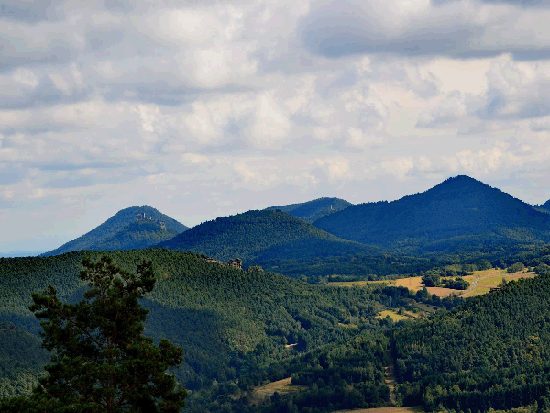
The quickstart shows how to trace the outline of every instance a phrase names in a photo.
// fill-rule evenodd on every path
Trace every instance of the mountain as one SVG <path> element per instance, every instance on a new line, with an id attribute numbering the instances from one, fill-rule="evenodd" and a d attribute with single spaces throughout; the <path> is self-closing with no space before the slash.
<path id="1" fill-rule="evenodd" d="M 11 257 L 18 257 L 37 256 L 44 252 L 42 251 L 8 251 L 6 252 L 0 252 L 0 257 L 8 258 Z"/>
<path id="2" fill-rule="evenodd" d="M 306 256 L 354 254 L 359 252 L 370 253 L 376 250 L 354 242 L 340 239 L 300 219 L 279 210 L 253 210 L 233 216 L 217 218 L 198 225 L 178 235 L 172 239 L 159 243 L 158 247 L 181 251 L 191 251 L 208 255 L 223 261 L 236 257 L 244 260 L 247 265 L 255 264 L 260 255 L 264 261 L 273 257 L 284 258 L 302 258 Z"/>
<path id="3" fill-rule="evenodd" d="M 537 207 L 537 209 L 543 211 L 541 212 L 545 212 L 550 213 L 550 200 L 547 201 L 547 202 Z"/>
<path id="4" fill-rule="evenodd" d="M 325 216 L 330 215 L 346 208 L 352 204 L 342 199 L 324 197 L 303 203 L 293 204 L 285 206 L 274 206 L 265 208 L 271 210 L 280 210 L 294 216 L 302 219 L 310 223 Z"/>
<path id="5" fill-rule="evenodd" d="M 104 250 L 126 250 L 146 248 L 165 240 L 170 239 L 188 228 L 175 220 L 161 213 L 156 209 L 146 205 L 126 208 L 121 210 L 102 224 L 84 235 L 74 240 L 68 242 L 56 249 L 40 255 L 45 256 L 56 255 L 71 251 L 88 250 L 100 251 Z"/>
<path id="6" fill-rule="evenodd" d="M 406 196 L 396 201 L 371 203 L 352 206 L 314 222 L 315 226 L 342 238 L 387 248 L 434 251 L 452 251 L 481 248 L 502 243 L 544 241 L 550 240 L 550 215 L 540 212 L 520 200 L 467 176 L 461 175 L 449 179 L 423 193 Z"/>
<path id="7" fill-rule="evenodd" d="M 240 377 L 245 374 L 250 374 L 249 385 L 258 384 L 267 379 L 269 372 L 264 370 L 268 365 L 320 347 L 328 343 L 336 343 L 355 337 L 363 331 L 379 329 L 381 325 L 374 316 L 385 308 L 389 298 L 382 285 L 366 289 L 341 288 L 303 283 L 285 276 L 251 269 L 247 271 L 235 269 L 227 265 L 213 263 L 193 253 L 172 251 L 164 249 L 143 249 L 139 250 L 109 252 L 114 264 L 132 272 L 142 260 L 151 261 L 158 280 L 152 293 L 144 298 L 143 305 L 149 309 L 145 334 L 156 339 L 167 338 L 184 349 L 184 362 L 174 373 L 180 382 L 189 390 L 211 389 L 216 382 L 235 382 L 238 376 L 241 388 L 248 386 Z M 63 302 L 74 302 L 82 299 L 85 284 L 79 277 L 83 257 L 96 262 L 105 252 L 75 251 L 55 256 L 0 259 L 0 397 L 28 392 L 36 382 L 37 374 L 45 360 L 38 337 L 38 321 L 28 308 L 32 302 L 31 293 L 42 291 L 52 284 Z M 358 317 L 355 328 L 347 328 L 344 324 L 350 311 Z M 404 305 L 394 298 L 393 305 Z"/>

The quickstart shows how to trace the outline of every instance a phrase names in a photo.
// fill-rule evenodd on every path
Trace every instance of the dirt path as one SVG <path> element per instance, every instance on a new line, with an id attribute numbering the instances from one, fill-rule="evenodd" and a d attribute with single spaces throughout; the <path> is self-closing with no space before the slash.
<path id="1" fill-rule="evenodd" d="M 479 280 L 479 275 L 470 286 L 463 294 L 463 295 L 467 294 L 473 290 L 476 287 Z"/>
<path id="2" fill-rule="evenodd" d="M 395 390 L 396 379 L 395 378 L 393 361 L 390 350 L 386 350 L 386 359 L 391 360 L 388 366 L 385 367 L 385 381 L 386 385 L 390 388 L 390 400 L 391 404 L 395 406 L 397 400 Z"/>

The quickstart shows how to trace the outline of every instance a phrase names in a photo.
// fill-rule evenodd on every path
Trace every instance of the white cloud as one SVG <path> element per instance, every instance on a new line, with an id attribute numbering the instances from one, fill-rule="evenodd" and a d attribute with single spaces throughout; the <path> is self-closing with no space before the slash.
<path id="1" fill-rule="evenodd" d="M 400 0 L 363 2 L 358 0 L 334 1 L 315 1 L 311 13 L 302 21 L 300 29 L 305 47 L 312 51 L 333 58 L 360 53 L 388 53 L 415 56 L 433 56 L 480 57 L 495 56 L 505 52 L 512 52 L 522 57 L 536 60 L 550 55 L 550 35 L 545 27 L 550 15 L 548 8 L 525 8 L 520 6 L 499 4 L 486 4 L 473 0 L 432 2 L 427 0 L 412 2 Z"/>
<path id="2" fill-rule="evenodd" d="M 347 159 L 336 157 L 332 158 L 318 159 L 316 161 L 317 165 L 321 167 L 324 170 L 328 177 L 329 182 L 335 182 L 348 180 L 353 178 L 354 175 L 350 167 L 350 163 Z"/>
<path id="3" fill-rule="evenodd" d="M 179 216 L 186 225 L 248 209 L 303 201 L 322 196 L 338 196 L 357 202 L 392 199 L 428 188 L 453 174 L 464 173 L 492 182 L 506 176 L 513 183 L 537 182 L 542 197 L 550 169 L 550 111 L 550 40 L 546 22 L 550 9 L 546 2 L 532 8 L 527 3 L 472 0 L 310 1 L 232 2 L 84 2 L 73 0 L 35 4 L 33 11 L 21 2 L 8 1 L 17 13 L 1 20 L 0 105 L 0 212 L 3 223 L 23 219 L 43 234 L 58 232 L 77 236 L 96 225 L 79 223 L 78 212 L 71 213 L 71 231 L 55 221 L 65 219 L 74 205 L 86 205 L 100 222 L 129 204 L 149 204 Z M 56 227 L 48 229 L 40 218 L 49 212 Z"/>
<path id="4" fill-rule="evenodd" d="M 24 68 L 17 68 L 14 72 L 12 76 L 13 81 L 19 84 L 23 85 L 32 89 L 38 85 L 38 79 L 34 72 L 28 69 Z"/>
<path id="5" fill-rule="evenodd" d="M 395 176 L 398 181 L 403 181 L 407 178 L 407 174 L 414 168 L 414 163 L 412 157 L 399 157 L 399 158 L 383 160 L 380 164 L 381 168 L 387 173 Z"/>

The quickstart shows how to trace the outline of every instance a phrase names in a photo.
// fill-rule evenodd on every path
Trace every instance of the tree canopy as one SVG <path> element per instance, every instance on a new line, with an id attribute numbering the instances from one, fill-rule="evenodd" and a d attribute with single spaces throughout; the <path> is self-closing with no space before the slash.
<path id="1" fill-rule="evenodd" d="M 151 262 L 143 262 L 137 266 L 136 275 L 115 266 L 110 258 L 104 256 L 97 262 L 83 261 L 84 268 L 79 277 L 91 287 L 85 291 L 83 300 L 75 304 L 61 303 L 53 286 L 40 294 L 34 293 L 31 309 L 41 321 L 43 346 L 52 353 L 50 363 L 45 368 L 47 374 L 39 380 L 39 384 L 28 398 L 22 397 L 7 399 L 0 407 L 1 411 L 34 412 L 154 412 L 177 413 L 184 405 L 185 391 L 166 370 L 182 362 L 182 349 L 174 346 L 169 340 L 160 340 L 158 347 L 152 339 L 142 335 L 148 311 L 140 305 L 138 300 L 154 289 L 155 279 Z"/>

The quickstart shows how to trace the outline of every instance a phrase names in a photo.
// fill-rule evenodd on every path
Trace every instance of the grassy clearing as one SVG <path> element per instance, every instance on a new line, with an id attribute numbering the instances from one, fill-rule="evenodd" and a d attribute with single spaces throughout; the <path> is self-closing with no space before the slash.
<path id="1" fill-rule="evenodd" d="M 466 297 L 481 295 L 488 293 L 490 289 L 496 287 L 501 283 L 503 278 L 508 282 L 512 280 L 517 280 L 523 278 L 531 278 L 537 275 L 531 273 L 523 272 L 510 274 L 504 269 L 488 269 L 490 270 L 477 271 L 472 274 L 463 277 L 470 285 L 474 284 L 475 280 L 478 280 L 477 284 L 474 289 L 468 292 L 440 287 L 427 287 L 427 293 L 441 297 L 445 297 L 454 294 Z M 350 287 L 363 287 L 369 284 L 384 284 L 405 287 L 414 292 L 421 290 L 424 286 L 422 282 L 422 277 L 418 276 L 391 280 L 369 281 L 343 282 L 333 283 L 330 285 Z"/>
<path id="2" fill-rule="evenodd" d="M 402 320 L 409 319 L 411 318 L 407 315 L 401 315 L 391 310 L 385 310 L 381 312 L 380 313 L 376 318 L 380 318 L 381 319 L 385 318 L 389 316 L 394 322 L 396 322 Z"/>
<path id="3" fill-rule="evenodd" d="M 292 385 L 290 377 L 274 382 L 272 382 L 266 385 L 257 387 L 252 393 L 250 399 L 250 404 L 262 404 L 269 401 L 269 398 L 276 392 L 282 395 L 291 393 L 296 391 L 303 390 L 307 388 L 307 386 Z"/>

